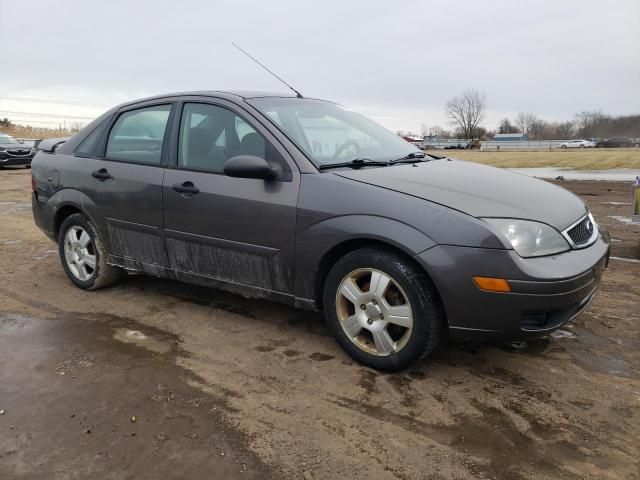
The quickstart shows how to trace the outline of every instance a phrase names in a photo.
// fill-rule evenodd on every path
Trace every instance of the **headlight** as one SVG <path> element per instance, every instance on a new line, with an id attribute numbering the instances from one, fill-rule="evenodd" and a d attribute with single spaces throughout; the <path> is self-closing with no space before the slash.
<path id="1" fill-rule="evenodd" d="M 566 251 L 570 249 L 569 245 L 559 232 L 553 228 L 545 224 L 537 222 L 515 219 L 489 218 L 482 219 L 500 231 L 502 235 L 506 238 L 516 252 L 522 257 L 534 257 L 554 254 Z"/>

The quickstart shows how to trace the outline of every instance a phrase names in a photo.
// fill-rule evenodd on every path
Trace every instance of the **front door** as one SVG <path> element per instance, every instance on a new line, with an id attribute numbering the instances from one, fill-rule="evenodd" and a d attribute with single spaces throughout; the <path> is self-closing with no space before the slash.
<path id="1" fill-rule="evenodd" d="M 181 114 L 177 153 L 174 167 L 167 169 L 164 180 L 164 218 L 166 242 L 170 266 L 178 271 L 287 294 L 292 292 L 295 224 L 299 174 L 283 157 L 287 154 L 263 126 L 250 123 L 249 116 L 241 117 L 232 105 L 221 103 L 185 103 Z M 226 177 L 223 172 L 224 164 L 230 158 L 240 154 L 260 156 L 278 167 L 282 172 L 278 180 L 271 181 Z"/>
<path id="2" fill-rule="evenodd" d="M 162 231 L 163 224 L 162 197 L 164 166 L 163 148 L 172 104 L 161 104 L 132 109 L 121 112 L 109 130 L 107 138 L 102 141 L 96 156 L 88 159 L 84 172 L 83 187 L 86 202 L 83 206 L 96 224 L 110 254 L 124 259 L 136 261 L 151 265 L 168 266 Z"/>

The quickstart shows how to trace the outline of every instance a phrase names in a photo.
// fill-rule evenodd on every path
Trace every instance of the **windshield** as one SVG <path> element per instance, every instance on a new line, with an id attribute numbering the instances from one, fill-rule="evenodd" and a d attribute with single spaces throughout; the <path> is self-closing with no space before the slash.
<path id="1" fill-rule="evenodd" d="M 0 137 L 0 144 L 20 144 L 20 142 L 9 135 L 1 134 Z"/>
<path id="2" fill-rule="evenodd" d="M 318 167 L 361 159 L 386 162 L 402 158 L 416 152 L 421 152 L 417 148 L 381 126 L 361 115 L 347 110 L 340 106 L 326 101 L 292 98 L 265 97 L 246 100 L 252 105 L 256 107 L 281 129 Z"/>

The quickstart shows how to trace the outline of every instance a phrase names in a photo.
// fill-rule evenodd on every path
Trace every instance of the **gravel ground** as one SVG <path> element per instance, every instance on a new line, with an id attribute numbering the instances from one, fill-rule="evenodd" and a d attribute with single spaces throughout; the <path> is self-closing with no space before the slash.
<path id="1" fill-rule="evenodd" d="M 31 218 L 29 170 L 0 170 L 0 479 L 134 478 L 139 479 L 203 478 L 430 479 L 470 478 L 531 479 L 639 479 L 640 437 L 640 227 L 628 225 L 631 197 L 629 184 L 602 182 L 561 182 L 584 199 L 613 235 L 613 256 L 600 292 L 590 309 L 565 328 L 562 335 L 529 343 L 523 350 L 476 344 L 445 344 L 427 360 L 400 374 L 381 374 L 353 363 L 329 336 L 320 316 L 263 301 L 251 301 L 218 291 L 139 276 L 130 277 L 115 287 L 88 293 L 75 288 L 62 272 L 55 245 L 36 229 Z"/>

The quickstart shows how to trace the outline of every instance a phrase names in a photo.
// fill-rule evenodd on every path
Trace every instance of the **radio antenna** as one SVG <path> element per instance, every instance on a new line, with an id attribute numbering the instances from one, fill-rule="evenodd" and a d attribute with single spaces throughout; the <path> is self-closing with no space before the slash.
<path id="1" fill-rule="evenodd" d="M 286 82 L 280 77 L 273 72 L 267 67 L 232 41 L 231 44 L 259 65 L 285 85 L 296 94 L 297 98 L 304 98 L 300 92 L 299 92 Z"/>

